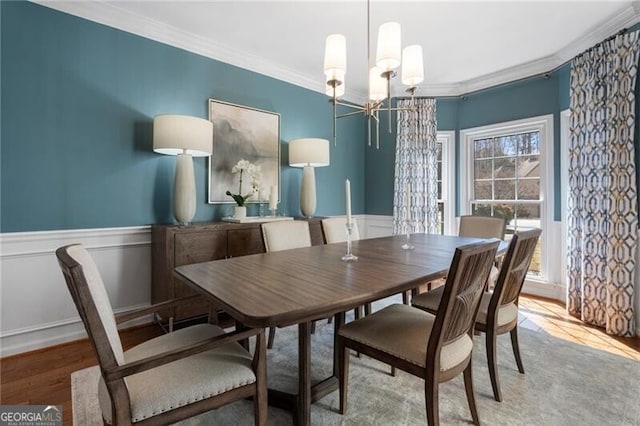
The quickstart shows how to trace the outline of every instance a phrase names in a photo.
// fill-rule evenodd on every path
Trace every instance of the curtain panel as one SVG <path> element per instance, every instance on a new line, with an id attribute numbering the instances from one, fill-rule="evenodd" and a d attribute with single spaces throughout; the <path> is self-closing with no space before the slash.
<path id="1" fill-rule="evenodd" d="M 570 313 L 579 317 L 585 322 L 605 328 L 607 333 L 620 336 L 634 336 L 636 327 L 634 315 L 634 285 L 638 234 L 636 172 L 634 141 L 635 107 L 635 89 L 638 64 L 639 38 L 637 32 L 619 35 L 592 48 L 572 61 L 570 91 L 570 131 L 568 217 L 567 309 Z"/>
<path id="2" fill-rule="evenodd" d="M 397 124 L 393 213 L 393 230 L 394 234 L 419 232 L 438 233 L 438 218 L 437 157 L 438 153 L 437 136 L 436 103 L 435 99 L 416 98 L 412 100 L 407 99 L 398 101 Z"/>

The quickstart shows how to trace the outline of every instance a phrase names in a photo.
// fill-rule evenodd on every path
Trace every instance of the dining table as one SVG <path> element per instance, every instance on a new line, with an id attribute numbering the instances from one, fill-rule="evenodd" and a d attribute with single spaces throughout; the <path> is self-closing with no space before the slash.
<path id="1" fill-rule="evenodd" d="M 185 265 L 175 268 L 176 276 L 209 299 L 212 304 L 228 313 L 239 327 L 262 328 L 298 325 L 298 379 L 297 394 L 269 388 L 269 405 L 291 410 L 295 425 L 310 425 L 311 404 L 338 388 L 337 356 L 334 351 L 333 374 L 319 382 L 311 383 L 311 327 L 313 320 L 335 317 L 334 349 L 337 332 L 345 319 L 345 312 L 365 304 L 414 289 L 423 284 L 446 276 L 456 248 L 465 245 L 483 241 L 482 239 L 417 233 L 352 241 L 352 252 L 359 259 L 346 262 L 341 259 L 346 252 L 347 243 L 328 244 Z M 499 253 L 506 250 L 506 242 L 501 242 Z M 409 240 L 413 249 L 402 248 Z"/>

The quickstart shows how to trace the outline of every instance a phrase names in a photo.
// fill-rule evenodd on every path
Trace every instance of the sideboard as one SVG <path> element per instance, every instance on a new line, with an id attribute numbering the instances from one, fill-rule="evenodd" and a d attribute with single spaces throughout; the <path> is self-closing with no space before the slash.
<path id="1" fill-rule="evenodd" d="M 152 225 L 152 271 L 151 304 L 195 294 L 187 285 L 174 276 L 175 267 L 183 265 L 265 252 L 260 223 L 258 222 L 240 224 L 224 222 L 208 222 L 206 223 L 195 223 L 187 226 L 173 225 Z M 158 316 L 157 320 L 172 327 L 174 322 L 203 316 L 209 313 L 209 304 L 203 298 L 178 308 L 170 308 Z M 308 219 L 312 244 L 319 245 L 325 243 L 320 218 Z"/>

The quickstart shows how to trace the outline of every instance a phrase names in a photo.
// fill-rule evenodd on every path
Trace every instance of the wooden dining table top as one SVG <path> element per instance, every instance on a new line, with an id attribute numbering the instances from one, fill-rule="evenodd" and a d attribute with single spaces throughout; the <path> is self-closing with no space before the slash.
<path id="1" fill-rule="evenodd" d="M 407 240 L 405 235 L 360 240 L 352 242 L 352 252 L 359 257 L 357 261 L 345 262 L 340 259 L 346 252 L 346 243 L 329 244 L 239 257 L 180 266 L 175 269 L 177 276 L 202 293 L 208 295 L 209 300 L 247 327 L 285 326 L 327 317 L 375 300 L 381 299 L 413 288 L 446 275 L 456 247 L 483 241 L 479 239 L 427 234 L 411 234 L 411 243 L 416 247 L 412 250 L 404 250 L 401 246 Z M 500 250 L 506 250 L 506 243 L 502 242 Z"/>

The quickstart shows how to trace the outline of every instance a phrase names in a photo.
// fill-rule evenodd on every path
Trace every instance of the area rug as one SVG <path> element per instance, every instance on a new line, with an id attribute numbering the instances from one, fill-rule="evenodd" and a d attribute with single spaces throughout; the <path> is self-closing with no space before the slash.
<path id="1" fill-rule="evenodd" d="M 526 375 L 519 374 L 514 361 L 508 334 L 498 337 L 498 367 L 504 402 L 493 401 L 484 346 L 484 335 L 476 336 L 473 356 L 475 393 L 481 422 L 486 425 L 640 425 L 640 362 L 558 339 L 545 333 L 519 329 L 521 349 Z M 389 367 L 369 358 L 352 356 L 349 383 L 349 407 L 346 415 L 338 414 L 338 391 L 331 393 L 313 405 L 311 411 L 311 425 L 426 425 L 423 381 L 400 370 L 395 378 L 389 375 Z M 296 387 L 297 351 L 297 327 L 288 327 L 277 331 L 274 348 L 267 353 L 269 386 L 290 391 Z M 72 373 L 73 425 L 91 426 L 103 425 L 97 399 L 98 366 Z M 465 395 L 462 376 L 440 386 L 440 421 L 446 425 L 467 425 L 472 422 Z M 178 424 L 183 426 L 208 425 L 253 425 L 252 402 L 240 401 Z M 312 374 L 318 379 L 328 376 L 332 367 L 333 326 L 321 320 L 312 339 Z M 291 413 L 269 406 L 268 425 L 292 425 Z"/>

